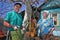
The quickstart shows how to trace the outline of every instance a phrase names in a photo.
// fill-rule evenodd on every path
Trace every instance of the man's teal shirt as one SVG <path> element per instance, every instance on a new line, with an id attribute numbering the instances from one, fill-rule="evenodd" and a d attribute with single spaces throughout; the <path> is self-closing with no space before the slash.
<path id="1" fill-rule="evenodd" d="M 22 24 L 22 16 L 19 14 L 13 11 L 11 11 L 7 13 L 4 20 L 8 21 L 9 24 L 15 26 L 21 26 Z M 8 30 L 14 30 L 12 28 L 8 28 Z"/>

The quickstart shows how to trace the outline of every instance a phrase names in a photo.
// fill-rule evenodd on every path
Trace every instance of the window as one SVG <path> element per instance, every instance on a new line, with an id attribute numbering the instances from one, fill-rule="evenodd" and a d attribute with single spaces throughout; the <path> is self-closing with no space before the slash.
<path id="1" fill-rule="evenodd" d="M 56 27 L 58 24 L 58 20 L 57 13 L 53 12 L 55 13 L 50 14 L 50 17 L 53 18 L 53 22 Z"/>

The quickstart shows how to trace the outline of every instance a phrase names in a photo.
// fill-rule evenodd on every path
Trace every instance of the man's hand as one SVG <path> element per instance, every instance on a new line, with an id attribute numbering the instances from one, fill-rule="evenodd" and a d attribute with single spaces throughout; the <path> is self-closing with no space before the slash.
<path id="1" fill-rule="evenodd" d="M 19 28 L 15 26 L 15 27 L 12 28 L 15 30 L 17 30 Z"/>

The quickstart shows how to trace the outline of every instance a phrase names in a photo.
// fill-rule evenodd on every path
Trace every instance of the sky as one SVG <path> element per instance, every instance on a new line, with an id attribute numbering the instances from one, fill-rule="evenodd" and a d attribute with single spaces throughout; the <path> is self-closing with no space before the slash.
<path id="1" fill-rule="evenodd" d="M 4 18 L 6 13 L 13 10 L 14 3 L 9 1 L 10 0 L 0 0 L 0 18 Z M 37 1 L 39 2 L 34 4 L 34 3 L 31 5 L 37 8 L 43 4 L 44 2 L 44 0 L 39 0 Z M 25 3 L 24 5 L 22 2 L 18 2 L 22 4 L 22 6 L 19 12 L 20 13 L 26 9 Z"/>

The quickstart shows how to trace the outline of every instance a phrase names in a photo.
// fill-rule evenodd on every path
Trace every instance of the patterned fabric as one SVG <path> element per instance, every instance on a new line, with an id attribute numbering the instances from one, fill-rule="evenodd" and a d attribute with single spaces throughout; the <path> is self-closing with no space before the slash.
<path id="1" fill-rule="evenodd" d="M 10 32 L 12 39 L 13 40 L 22 40 L 23 39 L 23 35 L 21 33 L 20 29 L 13 31 Z"/>
<path id="2" fill-rule="evenodd" d="M 40 36 L 44 36 L 42 35 L 47 34 L 49 33 L 49 29 L 53 27 L 53 23 L 51 19 L 46 19 L 43 23 L 43 19 L 40 19 L 37 24 L 40 24 L 38 30 L 40 29 Z"/>

